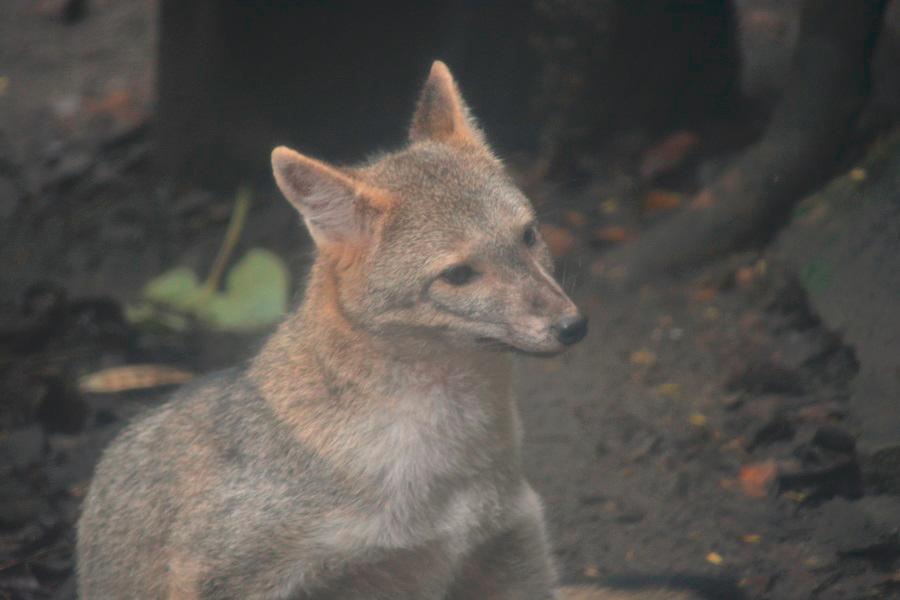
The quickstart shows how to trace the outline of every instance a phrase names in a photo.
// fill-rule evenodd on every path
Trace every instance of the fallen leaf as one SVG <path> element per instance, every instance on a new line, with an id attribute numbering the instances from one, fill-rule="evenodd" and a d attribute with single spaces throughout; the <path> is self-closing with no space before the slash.
<path id="1" fill-rule="evenodd" d="M 723 563 L 723 559 L 721 555 L 716 552 L 711 552 L 707 554 L 706 559 L 709 563 L 716 565 L 720 565 Z"/>
<path id="2" fill-rule="evenodd" d="M 651 214 L 674 209 L 680 206 L 683 202 L 683 198 L 682 194 L 672 191 L 657 189 L 649 191 L 644 197 L 642 203 L 642 208 L 646 213 Z"/>
<path id="3" fill-rule="evenodd" d="M 566 228 L 549 224 L 542 224 L 540 227 L 540 232 L 552 255 L 557 258 L 561 257 L 568 253 L 575 245 L 575 239 L 572 233 Z"/>
<path id="4" fill-rule="evenodd" d="M 685 131 L 678 131 L 668 136 L 644 152 L 639 169 L 639 173 L 642 179 L 647 180 L 659 175 L 676 169 L 683 164 L 688 157 L 693 154 L 699 144 L 699 138 L 693 132 Z"/>
<path id="5" fill-rule="evenodd" d="M 147 365 L 131 365 L 107 368 L 84 376 L 79 380 L 78 387 L 81 393 L 116 393 L 179 384 L 189 381 L 194 377 L 194 373 L 162 365 L 145 364 Z"/>
<path id="6" fill-rule="evenodd" d="M 632 352 L 629 359 L 631 363 L 635 365 L 648 366 L 654 364 L 656 361 L 656 355 L 651 351 L 643 349 Z"/>
<path id="7" fill-rule="evenodd" d="M 764 461 L 750 464 L 742 466 L 739 473 L 739 479 L 743 493 L 749 497 L 756 498 L 763 498 L 767 496 L 769 488 L 777 475 L 778 469 L 776 462 L 771 459 Z"/>
<path id="8" fill-rule="evenodd" d="M 715 203 L 715 197 L 710 190 L 704 189 L 694 196 L 690 204 L 690 208 L 695 209 L 703 209 L 712 207 Z"/>
<path id="9" fill-rule="evenodd" d="M 858 167 L 851 169 L 849 174 L 852 181 L 857 182 L 861 182 L 867 180 L 867 171 L 863 168 Z"/>
<path id="10" fill-rule="evenodd" d="M 757 272 L 752 266 L 744 266 L 737 269 L 735 273 L 735 281 L 740 288 L 747 289 L 751 287 L 755 281 Z"/>
<path id="11" fill-rule="evenodd" d="M 617 212 L 619 208 L 619 202 L 615 199 L 608 199 L 601 202 L 600 206 L 600 210 L 601 214 L 609 215 Z"/>
<path id="12" fill-rule="evenodd" d="M 9 78 L 5 76 L 0 76 L 0 96 L 5 95 L 9 87 Z"/>
<path id="13" fill-rule="evenodd" d="M 712 301 L 716 297 L 718 292 L 715 288 L 711 287 L 707 287 L 694 290 L 691 294 L 691 299 L 696 302 L 703 303 Z"/>
<path id="14" fill-rule="evenodd" d="M 680 391 L 680 385 L 676 383 L 668 382 L 662 384 L 658 386 L 657 390 L 660 395 L 668 397 L 672 397 L 677 395 Z"/>
<path id="15" fill-rule="evenodd" d="M 695 413 L 689 416 L 689 422 L 693 425 L 699 427 L 705 426 L 707 424 L 708 420 L 706 416 L 700 413 Z"/>
<path id="16" fill-rule="evenodd" d="M 784 496 L 789 499 L 793 501 L 798 503 L 802 503 L 807 498 L 807 494 L 803 492 L 792 490 L 784 492 Z"/>
<path id="17" fill-rule="evenodd" d="M 749 544 L 758 544 L 761 540 L 761 535 L 757 534 L 744 534 L 741 539 L 744 543 Z"/>
<path id="18" fill-rule="evenodd" d="M 622 226 L 609 226 L 595 229 L 591 234 L 592 241 L 604 243 L 620 243 L 628 240 L 635 236 Z"/>
<path id="19" fill-rule="evenodd" d="M 600 573 L 597 567 L 593 566 L 586 566 L 583 572 L 585 576 L 591 578 L 595 578 L 599 577 Z"/>
<path id="20" fill-rule="evenodd" d="M 587 216 L 583 212 L 575 210 L 566 210 L 563 214 L 565 221 L 570 225 L 577 228 L 585 227 L 588 221 Z"/>

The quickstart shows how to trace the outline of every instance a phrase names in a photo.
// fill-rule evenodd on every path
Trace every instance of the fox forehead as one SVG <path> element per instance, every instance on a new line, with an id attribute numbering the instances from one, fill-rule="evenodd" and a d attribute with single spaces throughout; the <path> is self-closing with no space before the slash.
<path id="1" fill-rule="evenodd" d="M 365 170 L 365 176 L 377 186 L 388 191 L 395 198 L 396 208 L 385 233 L 392 237 L 411 233 L 440 237 L 448 241 L 487 242 L 499 235 L 506 238 L 509 230 L 521 227 L 534 219 L 534 212 L 530 203 L 509 178 L 499 161 L 489 156 L 474 156 L 468 152 L 437 144 L 416 144 L 402 152 L 385 157 Z"/>

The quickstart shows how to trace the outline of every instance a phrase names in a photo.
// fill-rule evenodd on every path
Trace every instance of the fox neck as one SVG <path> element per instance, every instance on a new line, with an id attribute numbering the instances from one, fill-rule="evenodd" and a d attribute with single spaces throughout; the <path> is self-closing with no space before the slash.
<path id="1" fill-rule="evenodd" d="M 318 261 L 312 269 L 304 301 L 300 308 L 283 323 L 266 344 L 250 370 L 258 384 L 268 387 L 272 381 L 289 382 L 291 391 L 306 387 L 309 401 L 319 398 L 333 407 L 366 404 L 400 393 L 409 385 L 425 388 L 442 386 L 461 379 L 482 382 L 489 395 L 507 396 L 510 378 L 510 360 L 508 355 L 479 349 L 460 348 L 437 339 L 375 336 L 353 323 L 343 311 L 333 268 Z"/>

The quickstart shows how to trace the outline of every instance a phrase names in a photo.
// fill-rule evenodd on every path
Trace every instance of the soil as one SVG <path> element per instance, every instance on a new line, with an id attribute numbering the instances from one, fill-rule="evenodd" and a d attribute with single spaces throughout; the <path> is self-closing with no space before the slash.
<path id="1" fill-rule="evenodd" d="M 564 580 L 573 583 L 603 583 L 625 589 L 661 586 L 689 590 L 699 598 L 827 600 L 900 597 L 900 502 L 895 489 L 871 478 L 856 453 L 857 418 L 848 399 L 860 365 L 854 348 L 821 320 L 792 269 L 764 250 L 734 255 L 694 271 L 629 289 L 603 271 L 603 252 L 653 222 L 722 156 L 707 156 L 683 162 L 696 176 L 686 177 L 673 167 L 669 197 L 642 192 L 639 177 L 601 169 L 576 187 L 533 181 L 529 187 L 560 261 L 560 277 L 590 318 L 590 336 L 568 354 L 549 360 L 523 359 L 518 366 L 517 389 L 526 431 L 525 460 L 531 481 L 543 497 Z M 53 2 L 15 1 L 0 22 L 0 77 L 5 77 L 0 109 L 0 263 L 0 398 L 0 598 L 73 598 L 73 527 L 94 463 L 103 447 L 130 417 L 165 400 L 172 386 L 104 394 L 79 392 L 79 377 L 105 367 L 132 364 L 164 364 L 200 374 L 239 362 L 251 354 L 267 332 L 244 335 L 192 330 L 179 333 L 135 329 L 122 314 L 147 279 L 177 264 L 207 271 L 223 236 L 234 198 L 200 191 L 168 189 L 151 167 L 153 2 L 93 1 L 85 18 L 69 24 Z M 290 208 L 270 189 L 259 189 L 238 249 L 263 245 L 286 259 L 299 286 L 309 259 L 309 244 Z M 643 209 L 626 199 L 643 197 Z"/>

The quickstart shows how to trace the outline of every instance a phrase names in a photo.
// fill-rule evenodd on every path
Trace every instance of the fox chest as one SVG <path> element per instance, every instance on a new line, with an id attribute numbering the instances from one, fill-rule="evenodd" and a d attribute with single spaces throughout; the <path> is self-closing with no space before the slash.
<path id="1" fill-rule="evenodd" d="M 366 492 L 367 501 L 337 516 L 327 527 L 327 536 L 334 547 L 342 551 L 370 548 L 410 548 L 437 541 L 445 544 L 447 553 L 464 553 L 471 544 L 477 543 L 480 534 L 502 520 L 510 496 L 509 463 L 516 460 L 516 441 L 511 422 L 514 418 L 471 388 L 462 387 L 415 389 L 393 398 L 391 404 L 370 418 L 364 433 L 365 447 L 357 459 L 356 470 Z"/>

